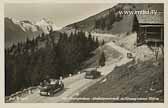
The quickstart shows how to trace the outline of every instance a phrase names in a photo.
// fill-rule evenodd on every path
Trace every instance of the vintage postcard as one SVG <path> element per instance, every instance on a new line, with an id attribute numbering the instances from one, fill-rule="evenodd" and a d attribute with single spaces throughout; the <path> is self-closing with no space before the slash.
<path id="1" fill-rule="evenodd" d="M 165 18 L 165 3 L 131 3 L 133 2 L 126 3 L 122 2 L 116 3 L 92 3 L 73 3 L 63 3 L 51 2 L 46 3 L 42 2 L 28 3 L 20 2 L 6 2 L 4 5 L 4 60 L 4 101 L 6 104 L 11 103 L 165 103 L 165 94 L 164 77 L 165 73 L 164 68 L 164 53 Z"/>

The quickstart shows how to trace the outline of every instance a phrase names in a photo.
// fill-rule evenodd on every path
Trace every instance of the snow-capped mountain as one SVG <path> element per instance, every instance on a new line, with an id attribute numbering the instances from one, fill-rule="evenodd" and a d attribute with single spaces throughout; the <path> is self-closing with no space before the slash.
<path id="1" fill-rule="evenodd" d="M 47 32 L 48 34 L 50 30 L 55 30 L 56 27 L 54 23 L 45 18 L 41 19 L 41 20 L 36 22 L 35 25 L 39 27 L 43 32 L 47 34 Z"/>
<path id="2" fill-rule="evenodd" d="M 5 21 L 5 43 L 6 47 L 8 47 L 12 45 L 14 43 L 20 42 L 21 41 L 25 41 L 26 39 L 27 38 L 32 39 L 38 36 L 43 33 L 46 34 L 48 34 L 51 30 L 55 31 L 53 30 L 58 30 L 58 29 L 55 24 L 51 21 L 47 20 L 49 19 L 44 18 L 39 21 L 35 22 L 32 22 L 28 20 L 22 20 L 22 21 L 12 18 L 7 18 L 6 16 Z"/>
<path id="3" fill-rule="evenodd" d="M 33 22 L 26 20 L 20 21 L 12 18 L 12 21 L 16 24 L 20 26 L 22 30 L 26 32 L 27 31 L 33 32 L 40 31 L 46 34 L 48 34 L 50 30 L 58 30 L 58 29 L 55 24 L 51 21 L 47 20 L 49 19 L 44 18 L 39 21 L 35 22 Z"/>

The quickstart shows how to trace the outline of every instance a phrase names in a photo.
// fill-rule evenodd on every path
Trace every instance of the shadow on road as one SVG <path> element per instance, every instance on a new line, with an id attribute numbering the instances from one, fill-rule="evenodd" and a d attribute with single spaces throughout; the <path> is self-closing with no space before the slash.
<path id="1" fill-rule="evenodd" d="M 55 95 L 51 97 L 56 97 L 61 95 L 70 88 L 64 88 L 64 89 L 54 94 Z"/>

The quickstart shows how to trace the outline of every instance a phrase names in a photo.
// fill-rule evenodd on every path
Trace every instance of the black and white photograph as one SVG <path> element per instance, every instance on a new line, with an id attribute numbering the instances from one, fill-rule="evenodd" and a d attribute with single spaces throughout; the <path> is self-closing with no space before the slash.
<path id="1" fill-rule="evenodd" d="M 165 102 L 164 93 L 165 95 L 164 84 L 164 3 L 82 3 L 17 3 L 4 3 L 4 62 L 4 101 L 6 104 L 11 103 L 163 103 Z"/>

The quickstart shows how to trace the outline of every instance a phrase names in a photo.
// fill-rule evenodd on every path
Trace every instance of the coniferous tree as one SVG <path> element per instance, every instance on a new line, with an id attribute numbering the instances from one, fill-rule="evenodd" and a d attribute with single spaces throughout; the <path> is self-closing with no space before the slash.
<path id="1" fill-rule="evenodd" d="M 106 61 L 104 52 L 102 52 L 102 53 L 99 60 L 99 64 L 100 66 L 104 66 L 105 65 L 105 61 Z"/>
<path id="2" fill-rule="evenodd" d="M 89 57 L 90 57 L 90 53 L 96 48 L 98 47 L 98 39 L 94 40 L 90 33 L 89 36 L 90 37 L 86 37 L 84 32 L 83 31 L 79 31 L 75 33 L 71 33 L 69 37 L 66 33 L 59 33 L 59 39 L 57 43 L 55 43 L 54 38 L 55 37 L 54 32 L 50 32 L 48 35 L 42 34 L 42 36 L 38 36 L 37 38 L 30 40 L 27 38 L 26 42 L 20 43 L 16 45 L 14 45 L 10 48 L 5 50 L 5 95 L 9 95 L 19 90 L 33 85 L 37 85 L 47 77 L 45 76 L 49 76 L 53 78 L 58 78 L 61 76 L 66 77 L 70 73 L 71 73 L 75 74 L 75 70 L 79 68 L 80 68 L 80 64 Z M 40 43 L 41 43 L 45 44 L 45 47 L 39 47 Z"/>

